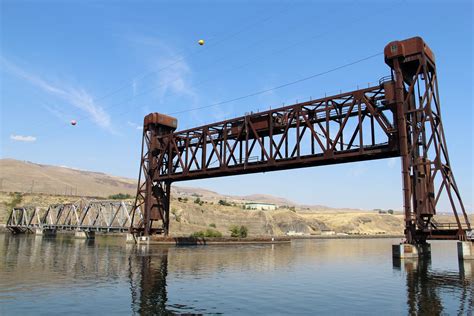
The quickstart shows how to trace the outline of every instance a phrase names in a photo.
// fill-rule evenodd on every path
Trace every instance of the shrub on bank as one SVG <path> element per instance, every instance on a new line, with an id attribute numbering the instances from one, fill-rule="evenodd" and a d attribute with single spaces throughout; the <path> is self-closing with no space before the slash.
<path id="1" fill-rule="evenodd" d="M 16 207 L 22 202 L 22 198 L 23 198 L 22 194 L 18 192 L 14 192 L 9 194 L 12 198 L 11 202 L 5 203 L 7 209 L 10 210 Z"/>
<path id="2" fill-rule="evenodd" d="M 222 233 L 216 230 L 210 229 L 206 229 L 205 231 L 201 231 L 195 232 L 194 233 L 189 236 L 191 237 L 197 238 L 212 237 L 222 237 Z"/>
<path id="3" fill-rule="evenodd" d="M 131 199 L 133 197 L 129 194 L 118 193 L 118 194 L 111 195 L 107 198 L 111 199 L 116 200 Z"/>
<path id="4" fill-rule="evenodd" d="M 234 225 L 230 227 L 231 237 L 246 238 L 248 234 L 248 229 L 247 227 L 242 225 L 243 226 L 241 226 Z"/>

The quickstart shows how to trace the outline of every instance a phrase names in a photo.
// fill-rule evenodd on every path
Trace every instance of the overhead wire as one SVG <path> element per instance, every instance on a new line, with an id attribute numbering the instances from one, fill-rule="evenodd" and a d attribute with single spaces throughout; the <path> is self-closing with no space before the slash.
<path id="1" fill-rule="evenodd" d="M 225 73 L 239 69 L 243 68 L 246 66 L 250 65 L 255 62 L 264 58 L 267 58 L 269 54 L 265 54 L 256 58 L 255 58 L 248 62 L 241 64 L 237 66 L 231 67 L 222 73 Z M 145 95 L 152 92 L 161 86 L 169 84 L 181 79 L 177 78 L 174 80 L 168 81 L 149 89 L 142 92 L 124 102 L 130 101 L 135 98 L 141 96 Z M 306 38 L 303 40 L 296 41 L 289 45 L 283 48 L 275 50 L 270 54 L 273 55 L 280 53 L 292 48 L 296 45 L 307 42 L 308 38 Z M 215 80 L 216 76 L 205 80 L 198 81 L 193 87 L 197 86 L 203 83 Z M 327 34 L 327 32 L 323 32 L 310 37 L 309 38 L 316 38 L 321 36 Z M 119 113 L 118 112 L 118 116 L 125 114 L 133 109 L 127 109 Z M 176 111 L 169 114 L 177 114 L 186 112 L 188 111 Z M 227 101 L 229 102 L 236 101 L 241 98 L 238 98 L 235 100 Z M 357 19 L 352 21 L 354 23 L 358 21 Z M 122 103 L 116 105 L 119 106 L 126 103 Z M 349 26 L 353 23 L 348 23 L 347 26 Z M 331 72 L 335 70 L 329 71 Z M 206 106 L 205 108 L 210 106 Z"/>
<path id="2" fill-rule="evenodd" d="M 260 18 L 254 22 L 247 25 L 241 28 L 237 31 L 223 37 L 206 45 L 207 48 L 196 50 L 187 56 L 188 57 L 198 54 L 200 54 L 233 38 L 247 30 L 264 23 L 281 14 L 287 11 L 296 5 L 293 3 L 273 13 L 262 19 Z M 137 80 L 142 80 L 150 76 L 161 72 L 177 64 L 185 59 L 185 50 L 181 50 L 182 51 L 174 56 L 178 57 L 166 65 L 158 69 L 147 72 L 141 75 L 136 76 L 118 88 L 97 98 L 92 98 L 92 102 L 100 101 L 109 97 L 127 88 Z M 176 79 L 164 82 L 149 89 L 142 93 L 137 94 L 123 101 L 123 103 L 110 105 L 102 108 L 104 110 L 125 104 L 139 97 L 147 94 L 161 87 L 179 80 L 181 79 L 176 77 Z M 84 114 L 86 115 L 76 115 L 76 120 L 82 120 L 85 118 L 90 118 L 90 115 Z M 225 60 L 225 57 L 220 59 L 221 60 Z"/>
<path id="3" fill-rule="evenodd" d="M 168 113 L 172 115 L 194 111 L 211 107 L 236 101 L 258 95 L 288 86 L 320 76 L 352 65 L 377 56 L 383 53 L 379 53 L 367 57 L 332 69 L 303 78 L 297 80 L 293 82 L 286 83 L 282 85 L 249 94 L 231 99 L 219 102 L 205 106 Z M 228 71 L 238 69 L 246 66 L 260 59 L 269 56 L 265 55 L 248 62 L 235 67 L 231 67 Z M 297 45 L 301 42 L 305 42 L 308 40 L 306 39 L 302 41 L 298 41 L 292 45 L 278 50 L 272 52 L 275 53 L 280 53 Z M 161 85 L 159 85 L 152 88 L 134 96 L 134 97 L 128 100 L 129 101 L 139 96 L 141 96 L 151 92 L 157 89 Z M 215 77 L 205 80 L 198 82 L 198 85 L 208 81 L 212 81 Z M 117 114 L 120 116 L 128 112 L 133 109 L 127 109 L 127 110 Z M 318 37 L 327 33 L 328 32 L 324 32 L 311 37 L 309 38 Z M 164 83 L 162 83 L 167 85 L 180 78 Z M 88 115 L 84 116 L 78 119 L 84 119 L 90 116 Z M 115 104 L 114 107 L 122 105 L 120 104 Z M 352 20 L 353 22 L 357 22 L 357 20 Z M 103 110 L 110 107 L 104 107 Z M 352 23 L 349 23 L 348 26 Z"/>
<path id="4" fill-rule="evenodd" d="M 142 80 L 150 76 L 161 72 L 177 64 L 182 61 L 186 58 L 185 54 L 186 52 L 185 50 L 181 50 L 179 53 L 172 57 L 172 61 L 164 66 L 159 68 L 155 70 L 149 71 L 142 74 L 136 76 L 122 85 L 118 88 L 97 98 L 92 99 L 96 102 L 102 100 L 130 87 L 136 80 Z M 290 7 L 295 5 L 294 4 L 283 7 L 285 8 L 276 12 L 267 16 L 267 17 L 262 19 L 260 18 L 254 22 L 247 25 L 243 27 L 237 31 L 225 36 L 220 39 L 216 41 L 211 42 L 204 47 L 195 50 L 187 56 L 188 57 L 193 56 L 197 54 L 202 54 L 211 48 L 218 46 L 223 43 L 231 39 L 245 31 L 257 25 L 265 23 L 281 13 L 287 12 Z"/>
<path id="5" fill-rule="evenodd" d="M 128 103 L 138 97 L 143 96 L 152 92 L 163 86 L 165 86 L 177 81 L 181 79 L 178 77 L 176 79 L 164 82 L 140 93 L 136 94 L 120 103 L 113 104 L 109 106 L 103 107 L 102 106 L 101 110 L 105 110 L 114 107 L 114 108 Z M 264 58 L 268 57 L 268 53 L 258 57 L 244 63 L 227 69 L 222 73 L 225 73 L 248 66 L 255 62 Z M 307 42 L 308 38 L 303 39 L 305 40 L 300 40 L 296 41 L 291 44 L 286 46 L 281 49 L 274 50 L 271 55 L 279 54 L 301 43 Z M 243 27 L 242 29 L 232 34 L 220 41 L 221 42 L 225 41 L 230 38 L 239 34 L 245 30 Z M 81 116 L 76 116 L 76 120 L 78 121 L 90 118 L 90 114 L 85 114 Z M 202 80 L 193 86 L 199 85 L 203 83 L 211 81 L 215 79 L 214 77 Z M 311 38 L 315 38 L 319 37 L 328 33 L 329 32 L 324 32 L 308 37 Z M 118 114 L 119 116 L 125 114 L 133 109 L 128 109 Z M 262 22 L 258 21 L 246 27 L 247 29 Z M 354 19 L 351 23 L 346 24 L 347 26 L 358 21 L 358 19 Z M 267 17 L 264 21 L 270 20 L 274 15 Z M 157 70 L 149 73 L 155 73 L 159 71 Z M 96 98 L 95 101 L 99 100 L 101 98 Z M 160 70 L 166 69 L 166 66 Z"/>
<path id="6" fill-rule="evenodd" d="M 185 110 L 167 113 L 169 115 L 174 115 L 208 108 L 233 102 L 259 95 L 293 85 L 302 82 L 336 71 L 345 68 L 362 62 L 376 57 L 381 55 L 384 53 L 377 53 L 351 62 L 328 70 L 321 72 L 289 82 L 267 89 L 262 90 L 245 95 L 219 102 L 208 105 Z"/>

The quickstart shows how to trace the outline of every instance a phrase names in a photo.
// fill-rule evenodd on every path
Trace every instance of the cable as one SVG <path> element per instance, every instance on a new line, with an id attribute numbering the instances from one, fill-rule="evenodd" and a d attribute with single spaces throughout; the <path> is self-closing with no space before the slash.
<path id="1" fill-rule="evenodd" d="M 160 87 L 170 84 L 181 79 L 176 77 L 176 79 L 165 82 L 161 84 L 157 85 L 152 88 L 137 94 L 132 97 L 125 100 L 123 102 L 104 107 L 102 107 L 102 111 L 110 108 L 119 106 L 127 103 L 139 97 L 150 93 L 154 91 Z M 236 69 L 240 69 L 268 56 L 267 53 L 263 55 L 253 59 L 250 61 L 239 65 L 234 67 L 230 67 L 228 70 L 218 73 L 226 73 Z M 285 47 L 281 49 L 275 50 L 270 54 L 273 55 L 281 53 L 291 48 L 296 45 L 307 42 L 308 38 L 303 39 L 305 40 L 296 41 L 292 44 Z M 76 120 L 82 120 L 89 117 L 90 119 L 90 115 L 86 113 L 85 115 L 79 116 L 76 115 Z M 329 32 L 322 32 L 309 37 L 309 39 L 315 38 L 319 37 L 328 33 Z M 229 36 L 219 42 L 222 42 L 242 32 L 245 29 L 241 29 L 241 30 Z M 206 80 L 199 81 L 198 85 L 215 79 L 215 76 Z M 124 111 L 119 113 L 120 116 L 130 111 L 130 108 Z M 345 24 L 348 26 L 362 19 L 358 19 L 352 20 L 353 23 Z M 270 20 L 271 16 L 266 18 L 266 20 Z M 94 99 L 95 101 L 100 100 L 100 98 Z M 221 60 L 225 60 L 225 57 L 220 59 Z M 251 25 L 258 24 L 259 23 L 255 23 Z M 251 47 L 255 45 L 250 45 Z M 166 68 L 166 66 L 162 70 Z M 259 41 L 255 42 L 258 43 Z"/>
<path id="2" fill-rule="evenodd" d="M 328 71 L 305 78 L 298 80 L 298 81 L 282 85 L 274 88 L 261 91 L 244 96 L 210 105 L 204 107 L 200 107 L 193 109 L 181 111 L 173 112 L 170 114 L 177 114 L 181 113 L 188 112 L 200 109 L 227 103 L 238 100 L 243 99 L 287 86 L 319 76 L 336 70 L 342 68 L 349 66 L 355 63 L 363 61 L 364 60 L 360 60 Z M 237 69 L 242 68 L 262 58 L 267 57 L 267 55 L 265 55 L 248 62 L 240 65 L 236 67 L 231 67 L 228 71 Z M 290 48 L 303 42 L 307 42 L 308 38 L 301 41 L 294 42 L 293 45 L 288 46 L 282 49 L 276 50 L 271 54 L 280 53 Z M 132 100 L 137 97 L 144 95 L 151 92 L 162 85 L 159 85 L 152 88 L 134 96 L 126 101 L 127 102 Z M 91 116 L 87 113 L 83 116 L 79 116 L 78 120 L 86 119 L 86 118 Z M 126 109 L 125 111 L 118 113 L 119 116 L 125 114 L 133 109 Z M 309 38 L 314 38 L 328 33 L 329 32 L 323 32 Z M 206 80 L 201 81 L 197 83 L 200 84 L 214 79 L 217 77 L 213 77 Z M 180 78 L 161 84 L 166 85 L 172 83 Z M 102 107 L 103 110 L 110 108 L 111 106 L 107 107 Z M 113 104 L 114 107 L 121 105 L 122 104 Z M 353 23 L 344 24 L 347 26 L 351 25 Z M 352 22 L 358 22 L 357 18 L 356 20 L 352 20 Z M 369 56 L 367 59 L 376 56 Z M 243 30 L 239 31 L 242 32 Z"/>
<path id="3" fill-rule="evenodd" d="M 178 57 L 168 64 L 156 70 L 150 71 L 140 75 L 135 76 L 134 78 L 120 86 L 118 88 L 99 97 L 92 100 L 95 102 L 99 101 L 116 94 L 126 88 L 129 88 L 130 84 L 137 80 L 142 80 L 147 77 L 151 75 L 156 74 L 171 67 L 184 60 L 186 56 L 183 56 L 184 50 L 182 50 L 173 57 Z M 211 43 L 210 48 L 217 46 L 240 34 L 246 30 L 251 28 L 257 25 L 265 23 L 283 12 L 287 12 L 291 5 L 283 7 L 285 8 L 280 10 L 275 13 L 270 15 L 263 19 L 259 19 L 256 21 L 242 28 L 235 32 L 225 36 L 221 39 Z M 207 48 L 196 50 L 194 52 L 190 53 L 188 57 L 198 54 L 201 54 L 209 49 L 209 44 L 206 44 Z"/>
<path id="4" fill-rule="evenodd" d="M 119 92 L 127 87 L 136 80 L 141 80 L 153 74 L 156 74 L 173 66 L 186 58 L 180 53 L 178 54 L 182 56 L 174 55 L 178 57 L 178 58 L 166 65 L 160 68 L 135 77 L 115 90 L 105 94 L 97 98 L 93 98 L 92 101 L 95 102 L 102 100 Z M 275 13 L 270 15 L 263 19 L 259 19 L 253 23 L 246 26 L 231 34 L 226 36 L 219 40 L 213 42 L 210 46 L 211 48 L 217 46 L 230 39 L 257 25 L 262 24 L 270 20 L 274 17 L 284 12 L 288 12 L 288 9 L 295 5 L 284 6 L 284 9 L 280 10 Z M 168 85 L 181 79 L 176 77 L 176 79 L 164 82 L 149 89 L 137 94 L 132 97 L 127 99 L 120 103 L 101 108 L 104 110 L 125 104 L 139 97 L 147 94 L 163 86 Z M 77 110 L 72 109 L 68 111 L 76 117 L 76 120 L 82 120 L 86 118 L 90 118 L 90 114 L 79 115 Z M 198 50 L 190 54 L 188 57 L 205 52 L 205 51 L 209 50 L 209 43 L 206 48 Z M 237 67 L 238 68 L 248 65 L 248 63 Z M 224 60 L 227 57 L 225 56 L 218 61 Z M 48 106 L 52 105 L 44 102 Z M 255 46 L 251 44 L 249 47 Z M 206 82 L 205 80 L 199 83 Z M 260 40 L 255 43 L 261 42 Z M 184 53 L 184 50 L 180 51 Z M 42 126 L 41 124 L 36 126 Z"/>
<path id="5" fill-rule="evenodd" d="M 255 96 L 286 87 L 311 79 L 345 68 L 362 62 L 376 57 L 381 55 L 384 53 L 377 53 L 361 59 L 339 66 L 326 71 L 315 74 L 287 83 L 271 88 L 252 93 L 242 96 L 227 100 L 219 102 L 204 106 L 194 108 L 175 112 L 167 113 L 167 115 L 173 115 L 204 109 L 216 106 L 225 104 Z"/>

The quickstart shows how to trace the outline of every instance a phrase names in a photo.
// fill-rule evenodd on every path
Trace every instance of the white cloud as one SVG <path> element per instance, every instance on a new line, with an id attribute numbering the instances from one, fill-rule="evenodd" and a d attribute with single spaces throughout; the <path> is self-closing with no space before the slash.
<path id="1" fill-rule="evenodd" d="M 26 142 L 35 142 L 37 138 L 35 136 L 31 136 L 13 135 L 14 134 L 10 135 L 10 139 L 15 141 Z"/>
<path id="2" fill-rule="evenodd" d="M 127 121 L 127 125 L 128 125 L 133 128 L 139 130 L 143 130 L 143 126 L 137 124 L 129 121 Z"/>
<path id="3" fill-rule="evenodd" d="M 61 99 L 73 106 L 87 113 L 93 122 L 100 127 L 107 130 L 112 131 L 111 120 L 110 115 L 100 106 L 95 103 L 93 97 L 84 90 L 85 89 L 79 88 L 69 87 L 62 85 L 53 84 L 33 74 L 26 71 L 12 63 L 1 57 L 2 63 L 9 72 L 19 77 L 24 79 L 33 85 L 52 95 Z"/>
<path id="4" fill-rule="evenodd" d="M 170 95 L 189 98 L 193 103 L 197 102 L 198 94 L 191 84 L 192 71 L 184 56 L 179 54 L 176 50 L 159 39 L 154 37 L 144 36 L 129 36 L 129 40 L 136 46 L 147 46 L 147 52 L 153 52 L 153 59 L 150 63 L 156 74 L 157 95 L 162 103 L 165 97 Z M 132 83 L 132 90 L 136 93 L 137 84 L 135 80 Z"/>
<path id="5" fill-rule="evenodd" d="M 192 99 L 193 100 L 197 100 L 197 94 L 192 86 L 191 86 L 189 78 L 191 73 L 190 67 L 188 65 L 185 61 L 180 61 L 175 63 L 172 58 L 162 58 L 158 63 L 159 67 L 164 68 L 158 76 L 159 95 L 162 100 L 167 94 L 171 94 L 179 96 L 184 96 Z"/>

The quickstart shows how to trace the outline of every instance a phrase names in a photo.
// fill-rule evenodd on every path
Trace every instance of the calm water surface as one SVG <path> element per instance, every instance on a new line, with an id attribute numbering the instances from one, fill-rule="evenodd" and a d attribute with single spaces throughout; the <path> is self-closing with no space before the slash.
<path id="1" fill-rule="evenodd" d="M 15 236 L 0 234 L 0 315 L 47 314 L 169 314 L 173 313 L 232 314 L 319 314 L 403 315 L 410 314 L 443 315 L 473 315 L 474 262 L 459 263 L 457 259 L 456 242 L 433 242 L 431 260 L 394 262 L 391 257 L 391 244 L 399 241 L 390 239 L 354 240 L 299 240 L 286 245 L 205 246 L 187 247 L 138 247 L 124 244 L 122 238 L 99 238 L 93 242 L 58 236 L 52 239 L 29 236 Z"/>

